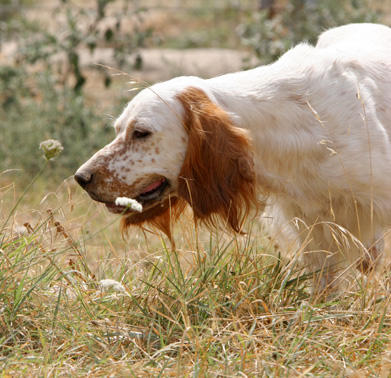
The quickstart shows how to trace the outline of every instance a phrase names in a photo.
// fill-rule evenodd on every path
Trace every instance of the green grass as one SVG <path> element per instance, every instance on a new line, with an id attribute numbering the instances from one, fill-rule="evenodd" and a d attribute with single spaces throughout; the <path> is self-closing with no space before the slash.
<path id="1" fill-rule="evenodd" d="M 301 269 L 297 259 L 282 260 L 269 239 L 265 238 L 257 222 L 248 225 L 249 235 L 237 237 L 218 232 L 211 234 L 202 229 L 197 232 L 189 218 L 182 221 L 176 229 L 177 251 L 172 251 L 164 237 L 132 229 L 129 240 L 122 240 L 118 228 L 118 219 L 88 199 L 70 180 L 42 200 L 37 196 L 28 198 L 28 206 L 22 200 L 8 224 L 3 225 L 19 195 L 4 187 L 0 191 L 2 238 L 0 264 L 0 368 L 4 376 L 59 376 L 63 375 L 168 376 L 292 376 L 301 375 L 345 376 L 355 373 L 375 376 L 388 371 L 390 321 L 389 308 L 389 285 L 387 273 L 367 281 L 360 277 L 348 288 L 328 298 L 311 295 L 312 276 Z M 98 281 L 109 278 L 122 282 L 124 291 L 103 290 Z"/>

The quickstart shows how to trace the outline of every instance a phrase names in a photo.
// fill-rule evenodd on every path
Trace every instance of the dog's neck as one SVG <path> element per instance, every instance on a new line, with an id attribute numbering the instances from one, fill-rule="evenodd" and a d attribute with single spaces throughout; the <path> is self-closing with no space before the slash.
<path id="1" fill-rule="evenodd" d="M 322 135 L 313 135 L 319 131 L 319 121 L 316 116 L 316 112 L 311 106 L 309 89 L 311 89 L 309 82 L 313 80 L 314 73 L 306 68 L 305 59 L 310 54 L 316 54 L 313 47 L 306 45 L 299 45 L 289 53 L 287 57 L 271 65 L 259 67 L 253 70 L 224 75 L 207 81 L 214 96 L 219 105 L 231 116 L 234 123 L 239 127 L 248 129 L 257 148 L 254 152 L 257 156 L 258 165 L 256 167 L 260 182 L 269 192 L 284 193 L 298 195 L 290 192 L 299 186 L 289 184 L 301 168 L 304 159 L 312 158 L 322 153 L 318 144 L 314 144 L 314 140 L 322 140 Z"/>

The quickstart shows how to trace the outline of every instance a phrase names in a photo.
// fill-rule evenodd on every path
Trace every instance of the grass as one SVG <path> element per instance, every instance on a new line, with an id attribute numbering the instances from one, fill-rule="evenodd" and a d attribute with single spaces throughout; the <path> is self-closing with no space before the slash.
<path id="1" fill-rule="evenodd" d="M 177 251 L 171 250 L 163 237 L 134 230 L 127 241 L 122 240 L 118 228 L 118 218 L 110 215 L 80 192 L 71 181 L 65 181 L 56 191 L 49 193 L 42 199 L 30 197 L 27 205 L 22 200 L 8 223 L 4 223 L 18 198 L 11 186 L 2 187 L 0 192 L 2 241 L 0 252 L 0 366 L 3 376 L 42 376 L 83 375 L 104 376 L 294 376 L 302 375 L 345 376 L 387 376 L 391 365 L 389 339 L 391 317 L 389 313 L 389 277 L 386 273 L 366 279 L 359 277 L 345 290 L 329 298 L 311 295 L 312 276 L 302 270 L 296 258 L 284 261 L 268 239 L 264 237 L 258 223 L 248 224 L 249 235 L 238 237 L 217 232 L 211 234 L 194 228 L 190 218 L 183 220 L 176 230 Z M 110 278 L 123 284 L 123 290 L 104 289 L 99 281 Z"/>

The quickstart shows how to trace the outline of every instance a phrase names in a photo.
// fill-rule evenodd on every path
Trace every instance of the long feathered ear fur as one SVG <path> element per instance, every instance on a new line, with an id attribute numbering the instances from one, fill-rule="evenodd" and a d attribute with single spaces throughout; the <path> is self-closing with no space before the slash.
<path id="1" fill-rule="evenodd" d="M 189 88 L 177 96 L 184 108 L 184 126 L 188 134 L 188 147 L 185 159 L 179 178 L 178 194 L 191 205 L 196 220 L 200 220 L 210 225 L 215 225 L 218 218 L 225 222 L 236 232 L 241 232 L 244 220 L 252 209 L 258 209 L 260 205 L 256 196 L 256 180 L 253 163 L 252 150 L 249 138 L 245 131 L 235 126 L 227 113 L 212 102 L 202 90 L 195 88 Z"/>

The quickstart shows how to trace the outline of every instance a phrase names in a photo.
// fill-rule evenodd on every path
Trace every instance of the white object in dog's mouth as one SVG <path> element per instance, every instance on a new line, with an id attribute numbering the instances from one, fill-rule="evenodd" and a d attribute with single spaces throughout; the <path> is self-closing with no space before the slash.
<path id="1" fill-rule="evenodd" d="M 115 205 L 119 207 L 121 206 L 137 212 L 142 212 L 142 205 L 137 201 L 133 199 L 126 197 L 117 197 L 115 201 Z"/>

